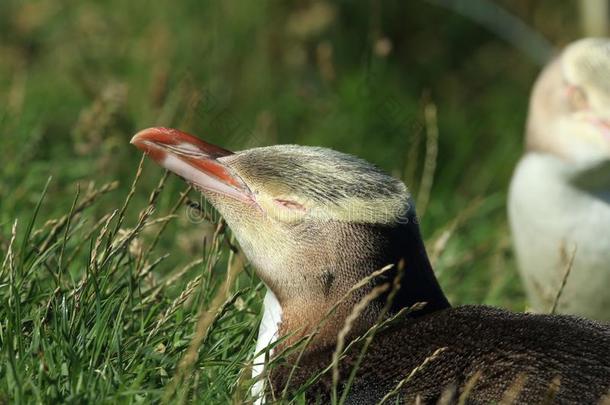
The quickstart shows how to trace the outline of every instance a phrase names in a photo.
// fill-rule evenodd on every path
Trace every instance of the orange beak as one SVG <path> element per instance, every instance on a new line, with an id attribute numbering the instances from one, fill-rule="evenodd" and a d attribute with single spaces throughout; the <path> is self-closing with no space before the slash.
<path id="1" fill-rule="evenodd" d="M 157 127 L 142 130 L 131 139 L 131 143 L 148 155 L 160 165 L 170 171 L 178 175 L 205 193 L 210 192 L 220 194 L 249 203 L 254 203 L 254 198 L 252 193 L 240 177 L 225 163 L 221 162 L 220 158 L 235 154 L 234 153 L 201 140 L 193 135 L 174 129 Z"/>

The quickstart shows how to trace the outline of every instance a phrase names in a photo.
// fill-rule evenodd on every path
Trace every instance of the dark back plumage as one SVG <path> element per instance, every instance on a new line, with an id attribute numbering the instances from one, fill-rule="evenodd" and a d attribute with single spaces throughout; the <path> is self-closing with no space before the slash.
<path id="1" fill-rule="evenodd" d="M 376 335 L 359 368 L 347 398 L 349 404 L 365 404 L 376 403 L 410 376 L 388 403 L 414 403 L 418 396 L 424 403 L 435 403 L 444 395 L 452 400 L 444 403 L 457 403 L 467 386 L 471 385 L 466 403 L 477 404 L 497 403 L 512 396 L 514 403 L 555 403 L 594 404 L 610 393 L 610 327 L 577 317 L 514 313 L 500 309 L 483 306 L 464 306 L 438 311 L 416 319 L 405 319 Z M 320 352 L 305 359 L 296 367 L 291 386 L 295 388 L 309 379 L 315 370 L 324 369 L 330 362 L 329 353 Z M 308 399 L 327 402 L 332 388 L 332 376 L 328 372 L 307 391 Z M 360 352 L 361 344 L 351 350 L 341 362 L 340 373 L 344 377 L 339 386 L 339 395 Z M 293 363 L 288 359 L 287 363 L 272 372 L 273 389 L 281 393 Z"/>

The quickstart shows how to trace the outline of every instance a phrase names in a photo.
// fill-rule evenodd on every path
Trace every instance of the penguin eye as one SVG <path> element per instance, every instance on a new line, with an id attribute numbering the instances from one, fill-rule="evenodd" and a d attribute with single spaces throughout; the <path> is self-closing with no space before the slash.
<path id="1" fill-rule="evenodd" d="M 276 198 L 278 199 L 274 199 L 274 201 L 277 205 L 293 210 L 304 211 L 306 210 L 305 206 L 297 202 L 292 200 L 282 199 Z"/>
<path id="2" fill-rule="evenodd" d="M 568 85 L 567 90 L 567 94 L 570 105 L 573 110 L 584 110 L 588 108 L 588 102 L 586 93 L 584 92 L 582 88 L 574 85 Z"/>

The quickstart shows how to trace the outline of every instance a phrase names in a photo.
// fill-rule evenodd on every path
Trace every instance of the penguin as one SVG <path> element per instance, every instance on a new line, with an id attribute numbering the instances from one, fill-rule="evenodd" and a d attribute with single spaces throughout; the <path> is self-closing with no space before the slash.
<path id="1" fill-rule="evenodd" d="M 130 142 L 162 166 L 196 187 L 224 218 L 259 277 L 267 287 L 257 349 L 268 347 L 271 367 L 263 355 L 254 370 L 260 383 L 258 397 L 269 401 L 305 390 L 307 401 L 325 403 L 340 397 L 349 404 L 366 404 L 389 400 L 403 403 L 436 401 L 478 403 L 498 402 L 510 394 L 519 402 L 541 402 L 550 396 L 560 402 L 596 403 L 610 390 L 610 328 L 593 321 L 567 316 L 521 314 L 484 306 L 451 306 L 435 278 L 420 233 L 415 208 L 406 185 L 362 159 L 326 148 L 292 145 L 277 145 L 230 152 L 176 129 L 150 128 L 137 133 Z M 289 350 L 306 338 L 307 344 L 299 350 Z"/>
<path id="2" fill-rule="evenodd" d="M 587 38 L 572 43 L 542 71 L 533 88 L 526 127 L 526 150 L 516 167 L 511 181 L 508 198 L 508 215 L 518 267 L 532 309 L 536 312 L 550 312 L 558 292 L 564 286 L 555 305 L 557 312 L 577 315 L 606 322 L 610 320 L 610 38 Z"/>

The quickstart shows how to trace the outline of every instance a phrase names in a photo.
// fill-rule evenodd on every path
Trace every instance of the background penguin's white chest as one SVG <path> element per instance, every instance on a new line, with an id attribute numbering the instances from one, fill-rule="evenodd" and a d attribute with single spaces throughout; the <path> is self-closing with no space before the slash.
<path id="1" fill-rule="evenodd" d="M 573 266 L 558 306 L 558 311 L 601 319 L 610 319 L 610 226 L 610 192 L 593 194 L 575 187 L 569 181 L 570 173 L 565 163 L 551 156 L 530 153 L 520 161 L 512 180 L 509 197 L 509 216 L 513 240 L 520 270 L 531 303 L 537 312 L 548 312 L 561 283 L 566 267 L 566 253 L 569 259 L 576 245 L 576 253 Z"/>

